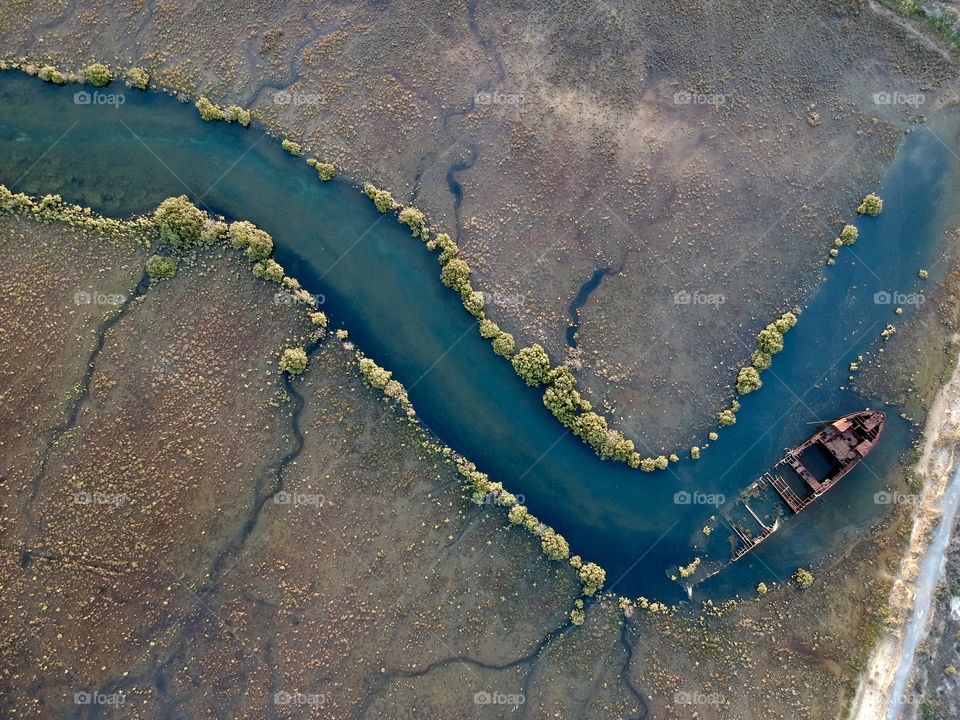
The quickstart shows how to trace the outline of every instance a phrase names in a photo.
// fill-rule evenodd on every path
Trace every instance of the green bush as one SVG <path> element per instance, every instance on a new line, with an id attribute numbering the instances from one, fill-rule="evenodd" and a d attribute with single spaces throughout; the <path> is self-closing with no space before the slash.
<path id="1" fill-rule="evenodd" d="M 308 358 L 305 349 L 301 348 L 289 348 L 284 350 L 279 363 L 280 370 L 287 373 L 292 376 L 297 376 L 303 373 L 307 369 L 308 363 Z"/>
<path id="2" fill-rule="evenodd" d="M 60 85 L 66 84 L 66 78 L 61 72 L 54 67 L 49 65 L 47 65 L 40 68 L 37 75 L 40 79 L 53 84 Z"/>
<path id="3" fill-rule="evenodd" d="M 549 357 L 544 349 L 538 343 L 528 347 L 523 348 L 513 357 L 512 362 L 515 372 L 530 386 L 537 386 L 545 384 L 551 367 Z"/>
<path id="4" fill-rule="evenodd" d="M 104 87 L 110 83 L 113 79 L 113 73 L 107 66 L 101 63 L 94 63 L 84 68 L 84 75 L 88 81 L 97 87 Z"/>
<path id="5" fill-rule="evenodd" d="M 778 332 L 784 334 L 796 325 L 797 319 L 795 315 L 791 312 L 787 312 L 782 314 L 778 320 L 774 321 L 773 325 Z"/>
<path id="6" fill-rule="evenodd" d="M 472 290 L 469 284 L 461 293 L 462 302 L 464 306 L 470 314 L 478 318 L 483 318 L 484 300 L 484 296 L 482 292 Z"/>
<path id="7" fill-rule="evenodd" d="M 145 270 L 152 281 L 160 281 L 170 279 L 176 275 L 178 267 L 178 263 L 176 259 L 172 257 L 158 255 L 154 254 L 148 259 L 145 265 Z"/>
<path id="8" fill-rule="evenodd" d="M 869 216 L 877 216 L 882 212 L 883 202 L 881 198 L 875 194 L 871 193 L 864 197 L 864 201 L 858 206 L 857 211 L 860 214 L 865 214 Z"/>
<path id="9" fill-rule="evenodd" d="M 269 258 L 265 260 L 257 262 L 253 265 L 253 273 L 257 278 L 273 282 L 280 283 L 284 277 L 284 269 L 272 259 Z"/>
<path id="10" fill-rule="evenodd" d="M 570 549 L 568 543 L 563 536 L 548 528 L 541 537 L 541 546 L 543 551 L 550 560 L 562 560 L 568 558 Z"/>
<path id="11" fill-rule="evenodd" d="M 745 395 L 758 389 L 763 385 L 756 367 L 740 367 L 738 374 L 736 384 L 737 393 L 740 395 Z"/>
<path id="12" fill-rule="evenodd" d="M 690 448 L 690 455 L 691 459 L 696 460 L 700 459 L 700 449 L 697 445 Z"/>
<path id="13" fill-rule="evenodd" d="M 584 402 L 575 388 L 577 380 L 566 366 L 561 366 L 552 369 L 548 375 L 549 386 L 543 395 L 543 401 L 546 407 L 565 425 L 569 427 L 573 424 L 575 413 L 579 410 L 590 411 L 589 403 Z"/>
<path id="14" fill-rule="evenodd" d="M 583 591 L 585 595 L 591 596 L 596 594 L 602 587 L 606 578 L 605 570 L 591 561 L 580 566 L 578 574 L 580 579 L 584 584 Z"/>
<path id="15" fill-rule="evenodd" d="M 459 246 L 445 233 L 439 233 L 434 240 L 435 245 L 440 248 L 442 252 L 439 257 L 439 261 L 442 266 L 447 264 L 451 260 L 457 257 L 459 253 Z"/>
<path id="16" fill-rule="evenodd" d="M 204 96 L 200 96 L 196 102 L 195 105 L 202 119 L 205 121 L 224 120 L 224 112 L 222 108 L 214 103 Z"/>
<path id="17" fill-rule="evenodd" d="M 147 71 L 142 68 L 136 67 L 129 70 L 127 74 L 128 77 L 132 86 L 142 90 L 148 90 L 150 77 Z"/>
<path id="18" fill-rule="evenodd" d="M 328 327 L 328 319 L 325 313 L 321 311 L 310 312 L 309 316 L 311 321 L 314 326 L 324 329 Z"/>
<path id="19" fill-rule="evenodd" d="M 852 225 L 846 224 L 837 239 L 844 245 L 852 245 L 858 240 L 858 228 Z"/>
<path id="20" fill-rule="evenodd" d="M 487 319 L 482 319 L 479 324 L 479 332 L 482 338 L 487 339 L 491 339 L 497 336 L 501 332 L 498 326 L 494 321 Z"/>
<path id="21" fill-rule="evenodd" d="M 756 586 L 756 590 L 759 595 L 767 595 L 768 589 L 765 583 L 761 582 Z"/>
<path id="22" fill-rule="evenodd" d="M 223 117 L 228 123 L 236 122 L 245 127 L 249 126 L 251 122 L 251 112 L 237 105 L 230 105 L 223 109 Z"/>
<path id="23" fill-rule="evenodd" d="M 326 182 L 332 179 L 336 174 L 337 168 L 333 163 L 325 162 L 321 162 L 313 157 L 307 160 L 308 165 L 316 169 L 321 180 Z"/>
<path id="24" fill-rule="evenodd" d="M 513 336 L 509 333 L 501 331 L 492 341 L 492 345 L 494 352 L 503 357 L 509 357 L 514 353 L 515 347 L 515 341 Z"/>
<path id="25" fill-rule="evenodd" d="M 255 262 L 265 260 L 273 253 L 273 242 L 271 236 L 248 221 L 237 221 L 230 224 L 229 228 L 230 240 L 233 247 L 239 249 L 245 249 L 248 261 Z"/>
<path id="26" fill-rule="evenodd" d="M 717 418 L 718 422 L 721 427 L 732 425 L 736 423 L 736 417 L 733 411 L 729 409 L 724 409 L 717 414 Z"/>
<path id="27" fill-rule="evenodd" d="M 160 237 L 162 242 L 176 249 L 185 249 L 195 244 L 200 240 L 205 214 L 192 204 L 185 195 L 168 198 L 161 202 L 154 214 L 154 218 L 160 230 Z"/>
<path id="28" fill-rule="evenodd" d="M 371 359 L 362 357 L 359 361 L 359 366 L 361 374 L 365 382 L 372 387 L 382 390 L 385 389 L 392 376 L 392 372 L 386 370 L 378 365 Z"/>
<path id="29" fill-rule="evenodd" d="M 783 334 L 771 323 L 757 335 L 757 344 L 759 352 L 771 355 L 783 350 Z"/>
<path id="30" fill-rule="evenodd" d="M 468 264 L 458 258 L 454 258 L 444 265 L 441 274 L 441 280 L 444 285 L 459 293 L 469 284 L 470 268 Z"/>
<path id="31" fill-rule="evenodd" d="M 378 210 L 382 213 L 384 213 L 398 206 L 391 193 L 386 190 L 381 190 L 370 184 L 364 185 L 364 191 L 373 201 Z"/>
<path id="32" fill-rule="evenodd" d="M 402 208 L 398 215 L 399 221 L 411 228 L 414 237 L 423 237 L 426 233 L 426 220 L 423 212 L 412 206 Z"/>
<path id="33" fill-rule="evenodd" d="M 199 242 L 205 245 L 211 245 L 223 239 L 228 235 L 229 228 L 226 222 L 218 220 L 209 220 L 202 226 Z"/>
<path id="34" fill-rule="evenodd" d="M 794 574 L 793 578 L 798 587 L 802 589 L 808 589 L 814 582 L 814 576 L 807 569 L 800 568 Z"/>
<path id="35" fill-rule="evenodd" d="M 302 148 L 300 144 L 295 142 L 288 139 L 283 139 L 281 143 L 282 149 L 294 156 L 302 156 Z"/>
<path id="36" fill-rule="evenodd" d="M 764 352 L 757 350 L 759 351 L 754 352 L 751 359 L 752 366 L 759 371 L 767 370 L 772 364 L 772 356 L 768 353 Z"/>

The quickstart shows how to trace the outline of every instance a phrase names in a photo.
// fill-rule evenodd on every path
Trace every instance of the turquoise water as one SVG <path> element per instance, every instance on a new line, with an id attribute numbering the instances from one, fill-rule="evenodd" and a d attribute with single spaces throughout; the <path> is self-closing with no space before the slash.
<path id="1" fill-rule="evenodd" d="M 440 437 L 513 491 L 525 495 L 532 511 L 567 537 L 575 550 L 607 567 L 608 587 L 625 595 L 643 594 L 670 601 L 682 598 L 682 590 L 665 576 L 667 566 L 690 562 L 690 540 L 714 508 L 678 501 L 676 492 L 733 495 L 813 431 L 812 422 L 880 403 L 845 389 L 848 364 L 875 344 L 886 323 L 903 324 L 914 308 L 897 318 L 892 306 L 874 303 L 875 292 L 910 292 L 933 285 L 938 267 L 924 286 L 915 278 L 919 267 L 933 267 L 942 250 L 938 208 L 957 173 L 957 160 L 923 127 L 908 135 L 881 189 L 886 208 L 880 218 L 859 220 L 860 239 L 851 253 L 847 248 L 805 308 L 760 391 L 745 398 L 738 422 L 697 462 L 685 460 L 663 473 L 645 474 L 600 459 L 564 430 L 542 405 L 540 392 L 525 386 L 479 335 L 456 295 L 439 284 L 437 259 L 391 217 L 379 215 L 366 197 L 343 179 L 322 184 L 303 160 L 291 157 L 259 129 L 201 122 L 194 108 L 165 95 L 107 88 L 125 94 L 123 105 L 75 104 L 75 88 L 57 88 L 14 73 L 0 73 L 0 182 L 29 194 L 53 193 L 117 218 L 151 211 L 163 197 L 185 193 L 202 206 L 233 219 L 248 218 L 274 236 L 278 260 L 312 292 L 322 294 L 334 323 L 346 327 L 359 347 L 403 381 L 422 421 Z M 813 563 L 862 533 L 890 509 L 873 501 L 874 493 L 886 485 L 886 474 L 914 437 L 911 428 L 892 407 L 881 446 L 829 495 L 748 557 L 702 586 L 713 596 L 743 591 L 760 581 L 786 579 L 797 566 Z"/>

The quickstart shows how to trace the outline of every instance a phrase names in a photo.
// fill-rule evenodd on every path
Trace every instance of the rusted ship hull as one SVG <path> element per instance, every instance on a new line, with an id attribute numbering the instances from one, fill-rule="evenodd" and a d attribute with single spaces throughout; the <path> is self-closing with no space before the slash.
<path id="1" fill-rule="evenodd" d="M 757 523 L 759 532 L 754 533 L 734 522 L 729 523 L 740 540 L 740 546 L 733 549 L 731 558 L 734 562 L 747 554 L 776 531 L 780 523 L 769 524 L 749 506 L 751 495 L 758 495 L 768 488 L 772 489 L 793 514 L 801 512 L 827 492 L 860 463 L 875 448 L 883 429 L 885 416 L 883 412 L 867 410 L 844 416 L 830 423 L 803 443 L 792 449 L 769 471 L 751 485 L 740 497 L 748 515 Z"/>
<path id="2" fill-rule="evenodd" d="M 777 531 L 785 519 L 804 510 L 821 497 L 853 470 L 875 447 L 883 430 L 885 416 L 882 412 L 866 410 L 841 417 L 826 425 L 803 443 L 787 451 L 784 457 L 708 520 L 702 529 L 695 533 L 692 544 L 695 560 L 691 565 L 678 567 L 667 572 L 689 589 L 748 554 Z"/>

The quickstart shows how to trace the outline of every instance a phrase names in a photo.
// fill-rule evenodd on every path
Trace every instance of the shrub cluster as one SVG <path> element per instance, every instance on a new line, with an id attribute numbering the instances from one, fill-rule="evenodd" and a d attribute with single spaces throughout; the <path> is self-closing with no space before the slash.
<path id="1" fill-rule="evenodd" d="M 170 279 L 176 276 L 178 265 L 178 261 L 175 257 L 153 254 L 147 261 L 145 265 L 145 270 L 152 281 L 160 281 Z"/>
<path id="2" fill-rule="evenodd" d="M 51 65 L 45 65 L 39 69 L 37 76 L 43 81 L 58 85 L 64 85 L 67 81 L 66 77 L 61 72 Z"/>
<path id="3" fill-rule="evenodd" d="M 385 213 L 398 207 L 398 205 L 389 191 L 379 189 L 368 183 L 363 188 L 365 193 L 374 203 L 377 208 L 381 213 Z"/>
<path id="4" fill-rule="evenodd" d="M 814 576 L 807 569 L 800 568 L 794 574 L 793 579 L 799 588 L 804 589 L 811 587 L 814 581 Z"/>
<path id="5" fill-rule="evenodd" d="M 132 86 L 142 90 L 148 90 L 150 77 L 148 73 L 145 69 L 138 67 L 134 67 L 127 72 L 127 76 Z"/>
<path id="6" fill-rule="evenodd" d="M 288 348 L 283 351 L 279 363 L 279 367 L 282 372 L 286 372 L 292 376 L 299 376 L 307 369 L 308 363 L 308 358 L 305 349 L 301 347 L 295 348 Z"/>
<path id="7" fill-rule="evenodd" d="M 185 250 L 196 244 L 200 240 L 205 218 L 205 214 L 193 205 L 185 195 L 164 199 L 154 213 L 154 218 L 159 229 L 161 242 L 176 250 Z"/>
<path id="8" fill-rule="evenodd" d="M 266 260 L 272 255 L 274 246 L 271 236 L 248 221 L 237 221 L 229 224 L 229 235 L 231 244 L 234 248 L 244 250 L 249 261 L 255 263 Z"/>
<path id="9" fill-rule="evenodd" d="M 294 141 L 284 138 L 281 142 L 282 149 L 294 156 L 301 156 L 303 153 L 301 145 Z"/>
<path id="10" fill-rule="evenodd" d="M 83 72 L 87 80 L 96 87 L 104 87 L 110 83 L 113 79 L 113 73 L 107 66 L 101 63 L 94 63 L 84 68 Z"/>
<path id="11" fill-rule="evenodd" d="M 883 202 L 879 196 L 873 193 L 869 193 L 864 199 L 857 209 L 857 213 L 872 216 L 877 216 L 882 212 Z"/>
<path id="12" fill-rule="evenodd" d="M 540 386 L 547 382 L 551 366 L 549 358 L 543 347 L 537 344 L 523 348 L 512 358 L 512 364 L 517 375 L 523 379 L 528 386 Z"/>
<path id="13" fill-rule="evenodd" d="M 358 352 L 357 356 L 359 369 L 364 380 L 368 385 L 383 392 L 388 399 L 397 403 L 405 412 L 408 417 L 415 417 L 415 412 L 405 389 L 401 383 L 392 379 L 392 373 L 379 366 L 375 361 Z M 325 314 L 323 318 L 326 321 Z"/>
<path id="14" fill-rule="evenodd" d="M 251 121 L 251 116 L 250 112 L 236 105 L 231 105 L 224 107 L 217 105 L 204 96 L 200 96 L 195 104 L 203 120 L 208 121 L 221 120 L 229 123 L 236 122 L 245 127 L 248 127 Z"/>
<path id="15" fill-rule="evenodd" d="M 737 394 L 744 395 L 759 389 L 762 385 L 758 370 L 751 365 L 750 367 L 741 367 L 738 373 L 736 384 Z"/>
<path id="16" fill-rule="evenodd" d="M 333 163 L 319 161 L 315 158 L 311 158 L 307 160 L 307 164 L 317 170 L 320 179 L 325 182 L 331 180 L 336 175 L 337 169 Z"/>

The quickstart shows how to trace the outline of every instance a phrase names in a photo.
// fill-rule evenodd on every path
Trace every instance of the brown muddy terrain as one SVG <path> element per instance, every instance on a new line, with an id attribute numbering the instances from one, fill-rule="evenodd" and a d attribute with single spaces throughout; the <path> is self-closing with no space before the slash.
<path id="1" fill-rule="evenodd" d="M 571 2 L 471 3 L 271 3 L 111 2 L 9 3 L 0 10 L 0 55 L 53 61 L 68 70 L 98 58 L 118 67 L 144 66 L 161 86 L 246 106 L 269 126 L 337 164 L 358 181 L 368 180 L 425 209 L 437 227 L 456 233 L 479 286 L 492 295 L 487 313 L 524 344 L 540 341 L 558 362 L 569 353 L 592 400 L 607 410 L 647 456 L 700 439 L 732 387 L 732 366 L 749 358 L 755 332 L 803 297 L 803 289 L 817 280 L 825 248 L 866 190 L 874 189 L 903 131 L 955 97 L 957 69 L 944 41 L 882 7 L 868 2 L 586 4 Z M 577 349 L 567 348 L 568 304 L 598 268 L 609 270 L 578 312 Z M 878 103 L 874 93 L 923 94 L 923 104 Z M 677 292 L 712 301 L 676 303 Z"/>

